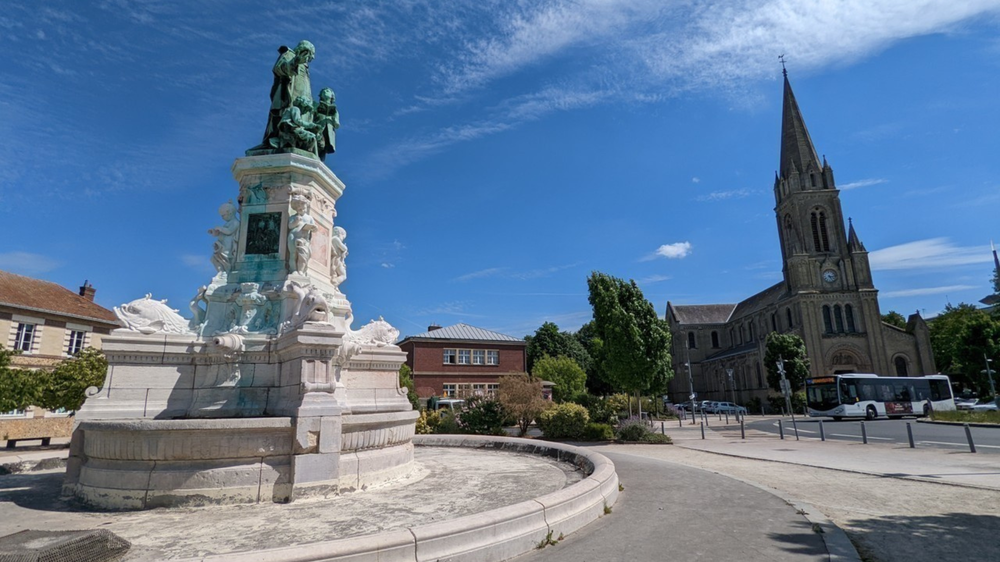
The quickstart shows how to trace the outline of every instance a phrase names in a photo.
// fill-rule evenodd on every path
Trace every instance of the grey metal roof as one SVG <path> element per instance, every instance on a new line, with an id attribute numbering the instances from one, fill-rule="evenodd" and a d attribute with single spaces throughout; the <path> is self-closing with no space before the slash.
<path id="1" fill-rule="evenodd" d="M 517 342 L 523 342 L 524 340 L 503 334 L 472 326 L 461 323 L 414 335 L 408 336 L 404 339 L 426 339 L 459 340 L 494 341 Z"/>
<path id="2" fill-rule="evenodd" d="M 672 311 L 675 318 L 679 324 L 722 324 L 728 321 L 731 314 L 737 305 L 733 304 L 684 305 L 675 305 L 668 303 Z"/>

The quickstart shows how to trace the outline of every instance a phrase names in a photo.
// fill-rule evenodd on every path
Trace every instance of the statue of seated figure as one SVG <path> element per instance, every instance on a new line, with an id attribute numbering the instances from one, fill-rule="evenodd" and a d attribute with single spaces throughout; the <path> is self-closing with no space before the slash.
<path id="1" fill-rule="evenodd" d="M 280 149 L 295 148 L 309 152 L 318 157 L 318 134 L 319 126 L 312 122 L 313 103 L 309 98 L 302 96 L 296 98 L 292 106 L 285 110 L 278 125 L 278 137 L 271 139 L 271 144 Z"/>

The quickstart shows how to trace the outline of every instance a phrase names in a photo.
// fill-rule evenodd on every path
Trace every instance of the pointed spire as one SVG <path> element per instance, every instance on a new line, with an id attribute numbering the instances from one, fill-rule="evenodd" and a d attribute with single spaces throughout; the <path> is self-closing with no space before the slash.
<path id="1" fill-rule="evenodd" d="M 817 155 L 797 103 L 786 73 L 784 73 L 784 88 L 783 111 L 781 140 L 780 173 L 782 177 L 788 177 L 791 170 L 806 171 L 811 168 L 819 169 Z"/>
<path id="2" fill-rule="evenodd" d="M 849 218 L 848 248 L 849 252 L 867 252 L 863 244 L 860 240 L 854 228 L 853 223 L 851 218 Z"/>
<path id="3" fill-rule="evenodd" d="M 995 265 L 996 271 L 1000 275 L 1000 258 L 994 245 L 993 241 L 991 239 L 991 248 Z"/>

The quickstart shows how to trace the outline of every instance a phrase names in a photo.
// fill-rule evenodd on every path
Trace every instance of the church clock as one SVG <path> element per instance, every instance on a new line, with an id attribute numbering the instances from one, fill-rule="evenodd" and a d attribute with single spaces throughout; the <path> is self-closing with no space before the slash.
<path id="1" fill-rule="evenodd" d="M 823 271 L 822 277 L 825 282 L 830 283 L 834 283 L 838 279 L 838 275 L 836 271 L 831 269 Z"/>

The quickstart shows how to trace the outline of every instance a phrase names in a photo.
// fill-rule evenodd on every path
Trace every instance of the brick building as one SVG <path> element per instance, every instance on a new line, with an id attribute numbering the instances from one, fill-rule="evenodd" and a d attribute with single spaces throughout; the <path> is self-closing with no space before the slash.
<path id="1" fill-rule="evenodd" d="M 407 355 L 406 363 L 412 371 L 416 392 L 422 399 L 433 396 L 462 397 L 478 394 L 488 394 L 496 390 L 500 376 L 515 372 L 524 373 L 526 366 L 526 342 L 521 339 L 460 323 L 449 327 L 429 326 L 427 332 L 406 337 L 398 345 Z"/>
<path id="2" fill-rule="evenodd" d="M 86 347 L 101 348 L 101 338 L 120 326 L 113 312 L 94 303 L 95 289 L 85 282 L 77 293 L 51 282 L 0 271 L 0 342 L 5 348 L 21 351 L 12 360 L 12 367 L 26 369 L 49 369 Z M 0 413 L 4 417 L 32 417 L 36 412 L 30 411 Z"/>
<path id="3" fill-rule="evenodd" d="M 857 372 L 896 376 L 917 376 L 936 373 L 927 324 L 917 313 L 910 316 L 905 330 L 882 322 L 879 304 L 866 249 L 850 220 L 845 221 L 831 165 L 817 154 L 786 75 L 784 89 L 779 168 L 774 181 L 775 213 L 783 265 L 783 280 L 736 304 L 681 305 L 668 302 L 666 313 L 673 340 L 672 356 L 676 375 L 669 385 L 669 395 L 676 401 L 684 401 L 693 390 L 699 399 L 747 401 L 754 397 L 765 398 L 769 393 L 763 361 L 766 335 L 770 332 L 795 333 L 804 340 L 813 376 Z"/>

